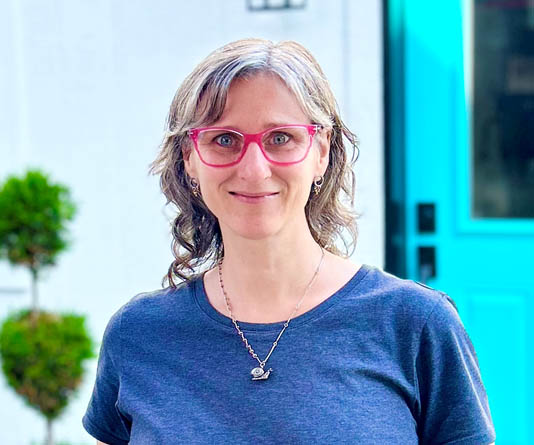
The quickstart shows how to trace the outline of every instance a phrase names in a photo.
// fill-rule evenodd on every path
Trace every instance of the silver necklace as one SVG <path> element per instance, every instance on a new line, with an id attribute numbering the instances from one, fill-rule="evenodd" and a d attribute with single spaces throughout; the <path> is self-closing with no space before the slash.
<path id="1" fill-rule="evenodd" d="M 237 331 L 251 356 L 258 361 L 260 367 L 256 367 L 251 370 L 252 380 L 267 380 L 273 369 L 264 370 L 265 365 L 276 347 L 281 337 L 288 326 L 290 321 L 299 308 L 302 302 L 315 281 L 317 277 L 324 258 L 324 250 L 321 246 L 321 258 L 313 276 L 305 290 L 302 297 L 288 319 L 284 324 L 282 329 L 278 335 L 265 359 L 261 360 L 250 345 L 248 341 L 239 326 L 232 312 L 228 296 L 224 287 L 222 275 L 222 266 L 223 258 L 218 263 L 218 269 L 220 286 L 225 298 L 225 301 L 228 312 Z"/>

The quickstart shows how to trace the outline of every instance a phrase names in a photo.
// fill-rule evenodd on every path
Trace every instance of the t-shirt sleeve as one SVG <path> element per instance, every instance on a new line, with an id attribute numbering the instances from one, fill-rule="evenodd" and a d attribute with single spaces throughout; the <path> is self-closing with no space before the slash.
<path id="1" fill-rule="evenodd" d="M 419 408 L 418 431 L 422 444 L 482 445 L 495 442 L 495 433 L 491 418 L 486 392 L 481 379 L 478 361 L 473 346 L 456 310 L 454 303 L 448 296 L 442 294 L 442 298 L 436 303 L 421 332 L 420 345 L 416 363 L 417 382 L 419 394 Z"/>
<path id="2" fill-rule="evenodd" d="M 99 354 L 96 378 L 92 394 L 85 414 L 82 420 L 83 425 L 87 432 L 98 440 L 111 445 L 123 445 L 128 444 L 130 438 L 131 420 L 118 409 L 118 397 L 120 385 L 120 328 L 122 308 L 112 316 L 105 330 Z"/>

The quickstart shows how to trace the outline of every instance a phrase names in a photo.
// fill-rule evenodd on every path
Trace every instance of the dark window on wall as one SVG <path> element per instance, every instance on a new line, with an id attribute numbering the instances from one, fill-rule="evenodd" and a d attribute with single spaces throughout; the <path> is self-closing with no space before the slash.
<path id="1" fill-rule="evenodd" d="M 534 218 L 534 0 L 474 0 L 473 15 L 474 24 L 473 61 L 473 104 L 472 125 L 473 147 L 472 157 L 473 179 L 473 192 L 472 217 L 477 218 Z"/>
<path id="2" fill-rule="evenodd" d="M 300 9 L 305 8 L 307 0 L 247 0 L 247 7 L 249 11 L 270 11 L 274 10 L 295 9 Z"/>

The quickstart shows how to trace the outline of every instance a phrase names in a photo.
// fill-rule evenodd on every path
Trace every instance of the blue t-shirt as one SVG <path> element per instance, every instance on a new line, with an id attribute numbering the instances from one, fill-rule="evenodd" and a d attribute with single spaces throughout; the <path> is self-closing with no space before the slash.
<path id="1" fill-rule="evenodd" d="M 137 445 L 186 443 L 205 444 L 319 443 L 390 444 L 489 444 L 496 439 L 474 349 L 449 297 L 442 293 L 364 265 L 345 286 L 316 307 L 292 320 L 266 365 L 273 370 L 267 380 L 253 381 L 250 370 L 258 365 L 248 352 L 230 319 L 213 308 L 206 295 L 201 276 L 180 286 L 137 295 L 111 317 L 103 338 L 94 390 L 82 423 L 89 433 L 104 443 Z M 261 360 L 265 357 L 283 326 L 282 322 L 265 324 L 241 322 L 240 327 Z"/>

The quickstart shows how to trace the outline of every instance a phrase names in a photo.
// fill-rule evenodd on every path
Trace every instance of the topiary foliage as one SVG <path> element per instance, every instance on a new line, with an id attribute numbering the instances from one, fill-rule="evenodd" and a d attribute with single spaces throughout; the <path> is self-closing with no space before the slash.
<path id="1" fill-rule="evenodd" d="M 0 189 L 0 258 L 5 257 L 13 264 L 23 265 L 29 267 L 35 277 L 42 266 L 55 264 L 56 256 L 67 247 L 66 230 L 65 222 L 73 218 L 75 213 L 75 205 L 71 200 L 68 188 L 59 184 L 52 184 L 46 175 L 37 170 L 29 170 L 23 178 L 10 175 Z"/>
<path id="2" fill-rule="evenodd" d="M 85 317 L 72 314 L 57 315 L 40 311 L 33 320 L 28 309 L 8 316 L 0 329 L 0 353 L 3 371 L 7 378 L 8 383 L 16 392 L 22 396 L 27 404 L 41 412 L 49 421 L 59 416 L 67 404 L 70 396 L 81 382 L 83 371 L 83 362 L 89 358 L 96 357 L 93 344 L 85 328 Z"/>

